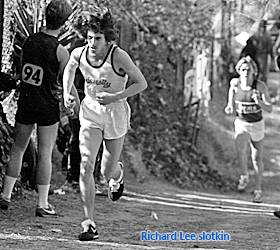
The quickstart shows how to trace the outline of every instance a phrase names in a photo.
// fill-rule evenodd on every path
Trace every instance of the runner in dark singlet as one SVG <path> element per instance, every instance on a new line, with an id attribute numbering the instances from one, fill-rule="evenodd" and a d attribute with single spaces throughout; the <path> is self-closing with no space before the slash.
<path id="1" fill-rule="evenodd" d="M 21 171 L 23 155 L 26 149 L 35 124 L 37 124 L 38 152 L 37 178 L 38 192 L 38 200 L 35 215 L 42 217 L 58 216 L 55 211 L 48 201 L 48 195 L 50 184 L 52 169 L 52 163 L 51 158 L 53 148 L 57 134 L 58 123 L 60 119 L 59 99 L 62 97 L 62 87 L 57 82 L 58 76 L 62 74 L 69 58 L 69 54 L 66 48 L 59 44 L 57 37 L 62 27 L 72 12 L 72 8 L 67 0 L 53 0 L 48 5 L 46 9 L 46 28 L 44 32 L 40 32 L 29 36 L 24 43 L 22 50 L 21 65 L 21 72 L 20 94 L 16 116 L 16 120 L 14 136 L 14 143 L 11 148 L 10 157 L 4 181 L 3 191 L 0 197 L 0 209 L 7 210 L 10 204 L 12 191 L 15 183 Z"/>
<path id="2" fill-rule="evenodd" d="M 231 81 L 228 96 L 228 103 L 225 109 L 226 114 L 231 114 L 236 110 L 236 118 L 234 123 L 235 129 L 235 137 L 238 157 L 242 173 L 240 177 L 238 188 L 239 191 L 244 191 L 249 181 L 249 177 L 247 161 L 247 146 L 249 141 L 251 148 L 251 153 L 252 161 L 256 175 L 256 182 L 254 192 L 254 197 L 253 202 L 262 202 L 262 189 L 261 189 L 263 169 L 264 169 L 263 160 L 264 124 L 264 120 L 262 114 L 262 110 L 268 112 L 272 112 L 272 107 L 269 94 L 268 89 L 265 83 L 257 79 L 257 66 L 253 59 L 249 56 L 247 56 L 240 59 L 236 66 L 236 70 L 240 76 L 239 78 L 233 78 Z"/>

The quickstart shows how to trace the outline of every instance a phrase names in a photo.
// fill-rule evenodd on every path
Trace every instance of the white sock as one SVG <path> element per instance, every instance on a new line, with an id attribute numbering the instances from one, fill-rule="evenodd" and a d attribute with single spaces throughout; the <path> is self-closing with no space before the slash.
<path id="1" fill-rule="evenodd" d="M 13 188 L 17 179 L 17 178 L 9 176 L 6 175 L 4 179 L 4 183 L 2 195 L 2 198 L 8 201 L 12 200 L 11 199 L 11 195 L 12 195 Z"/>
<path id="2" fill-rule="evenodd" d="M 47 208 L 48 206 L 48 196 L 50 184 L 46 185 L 37 185 L 38 187 L 38 197 L 39 195 L 38 202 L 38 206 L 40 207 Z"/>
<path id="3" fill-rule="evenodd" d="M 87 232 L 89 229 L 89 225 L 92 225 L 95 229 L 96 227 L 95 222 L 93 220 L 89 219 L 86 220 L 81 223 L 81 225 L 84 229 L 84 232 Z"/>

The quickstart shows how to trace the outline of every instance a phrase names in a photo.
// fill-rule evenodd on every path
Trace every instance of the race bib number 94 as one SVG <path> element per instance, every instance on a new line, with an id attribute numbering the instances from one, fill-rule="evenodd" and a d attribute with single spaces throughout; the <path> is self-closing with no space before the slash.
<path id="1" fill-rule="evenodd" d="M 39 86 L 42 84 L 43 78 L 43 69 L 42 67 L 27 63 L 23 66 L 22 73 L 22 77 L 23 81 L 32 85 Z"/>

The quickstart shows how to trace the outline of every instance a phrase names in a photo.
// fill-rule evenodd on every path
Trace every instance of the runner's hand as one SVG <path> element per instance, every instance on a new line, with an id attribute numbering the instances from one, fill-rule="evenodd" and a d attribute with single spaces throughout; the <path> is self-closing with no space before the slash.
<path id="1" fill-rule="evenodd" d="M 75 97 L 69 94 L 68 97 L 67 96 L 64 100 L 64 103 L 65 107 L 69 109 L 73 109 L 76 104 L 76 102 Z"/>
<path id="2" fill-rule="evenodd" d="M 226 106 L 225 111 L 226 114 L 232 114 L 233 112 L 233 107 L 231 106 Z"/>
<path id="3" fill-rule="evenodd" d="M 96 99 L 100 104 L 105 105 L 112 103 L 117 101 L 116 95 L 114 93 L 100 92 L 96 94 Z"/>

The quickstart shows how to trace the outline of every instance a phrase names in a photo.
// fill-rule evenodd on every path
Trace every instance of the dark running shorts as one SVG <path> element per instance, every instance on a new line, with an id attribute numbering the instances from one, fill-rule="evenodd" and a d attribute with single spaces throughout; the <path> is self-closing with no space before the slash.
<path id="1" fill-rule="evenodd" d="M 16 122 L 27 125 L 33 124 L 37 124 L 39 126 L 49 126 L 54 124 L 60 121 L 60 113 L 59 108 L 55 108 L 50 112 L 33 112 L 27 111 L 23 109 L 18 109 L 15 118 Z"/>

